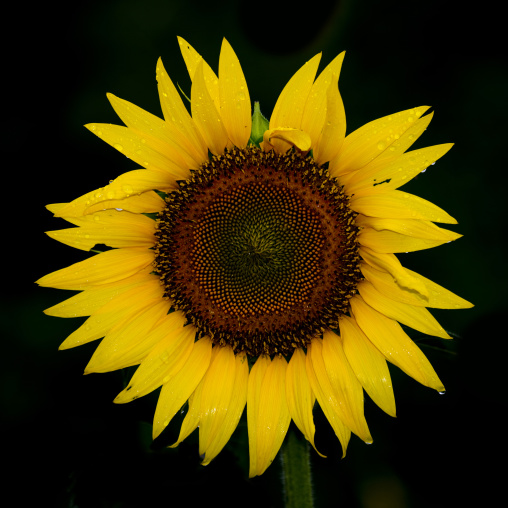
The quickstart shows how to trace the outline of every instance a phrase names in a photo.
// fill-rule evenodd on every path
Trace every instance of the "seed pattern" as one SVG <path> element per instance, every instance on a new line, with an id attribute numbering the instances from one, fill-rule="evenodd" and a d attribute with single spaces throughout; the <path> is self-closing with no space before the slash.
<path id="1" fill-rule="evenodd" d="M 165 296 L 171 299 L 175 308 L 183 311 L 201 335 L 209 335 L 216 344 L 228 345 L 253 357 L 263 354 L 290 354 L 296 347 L 304 347 L 324 329 L 336 327 L 340 316 L 348 312 L 349 300 L 356 292 L 357 283 L 361 279 L 355 218 L 342 189 L 326 170 L 317 166 L 312 158 L 295 151 L 282 155 L 250 147 L 242 150 L 235 148 L 212 158 L 193 173 L 191 180 L 179 182 L 179 189 L 166 196 L 166 207 L 158 217 L 155 268 L 165 289 Z"/>

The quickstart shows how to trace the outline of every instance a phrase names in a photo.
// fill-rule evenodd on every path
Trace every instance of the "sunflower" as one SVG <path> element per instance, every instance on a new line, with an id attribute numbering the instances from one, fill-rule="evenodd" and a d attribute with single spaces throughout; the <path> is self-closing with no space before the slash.
<path id="1" fill-rule="evenodd" d="M 221 46 L 218 77 L 192 46 L 179 37 L 180 48 L 192 82 L 189 112 L 159 59 L 156 70 L 163 120 L 111 94 L 107 97 L 125 125 L 89 124 L 88 129 L 144 168 L 125 173 L 109 183 L 70 202 L 48 205 L 49 210 L 75 227 L 47 232 L 50 237 L 76 248 L 99 254 L 40 278 L 39 285 L 80 292 L 44 312 L 59 317 L 90 316 L 61 346 L 62 350 L 103 338 L 86 368 L 85 373 L 106 372 L 140 364 L 128 385 L 114 401 L 126 403 L 160 388 L 152 435 L 157 438 L 182 406 L 188 408 L 175 447 L 199 426 L 199 452 L 206 466 L 219 453 L 234 432 L 246 405 L 251 477 L 262 474 L 275 458 L 292 420 L 315 449 L 313 407 L 318 402 L 345 451 L 352 432 L 368 443 L 373 442 L 364 414 L 364 390 L 383 411 L 395 417 L 395 403 L 387 360 L 422 384 L 443 393 L 444 387 L 428 360 L 400 325 L 434 336 L 450 338 L 426 308 L 468 308 L 471 304 L 417 273 L 402 266 L 395 254 L 431 248 L 461 237 L 435 223 L 456 224 L 456 220 L 434 204 L 398 189 L 450 150 L 451 143 L 405 152 L 429 125 L 428 107 L 418 107 L 375 120 L 346 136 L 346 120 L 338 83 L 344 52 L 338 56 L 316 77 L 321 54 L 314 57 L 296 72 L 280 94 L 268 124 L 255 104 L 253 116 L 248 88 L 238 58 L 226 39 Z"/>

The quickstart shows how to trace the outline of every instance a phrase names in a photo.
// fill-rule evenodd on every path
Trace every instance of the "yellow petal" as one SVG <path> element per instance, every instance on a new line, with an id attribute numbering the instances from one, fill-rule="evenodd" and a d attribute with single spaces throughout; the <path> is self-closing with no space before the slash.
<path id="1" fill-rule="evenodd" d="M 470 308 L 474 306 L 469 302 L 421 275 L 407 268 L 406 269 L 409 275 L 421 281 L 427 288 L 429 296 L 427 307 L 456 309 L 463 308 Z"/>
<path id="2" fill-rule="evenodd" d="M 351 367 L 360 383 L 371 398 L 381 409 L 391 416 L 396 417 L 395 402 L 392 385 L 391 378 L 385 358 L 372 344 L 358 326 L 354 320 L 347 316 L 343 316 L 339 322 L 341 338 L 342 338 L 344 352 Z"/>
<path id="3" fill-rule="evenodd" d="M 217 155 L 222 154 L 228 142 L 228 135 L 215 105 L 206 86 L 203 71 L 203 63 L 198 64 L 192 85 L 191 94 L 191 104 L 192 116 L 199 130 L 211 152 Z"/>
<path id="4" fill-rule="evenodd" d="M 371 195 L 396 189 L 405 184 L 422 172 L 450 150 L 453 144 L 443 144 L 424 148 L 406 153 L 398 157 L 391 158 L 377 158 L 370 164 L 358 171 L 346 182 L 344 182 L 347 194 L 355 194 L 356 197 Z"/>
<path id="5" fill-rule="evenodd" d="M 178 159 L 176 150 L 163 143 L 157 143 L 155 138 L 150 138 L 127 127 L 110 124 L 87 124 L 85 127 L 130 159 L 148 169 L 158 171 L 164 173 L 166 178 L 171 182 L 187 178 L 189 175 L 187 166 Z"/>
<path id="6" fill-rule="evenodd" d="M 159 282 L 157 277 L 144 273 L 143 276 L 146 280 L 141 283 L 131 284 L 135 276 L 118 282 L 120 283 L 126 282 L 125 287 L 120 287 L 117 295 L 111 298 L 108 302 L 95 312 L 76 330 L 60 345 L 59 349 L 66 349 L 78 346 L 87 343 L 105 336 L 113 327 L 120 326 L 138 312 L 162 300 L 163 296 L 163 289 Z M 90 288 L 94 291 L 103 287 L 109 288 L 109 285 L 96 288 Z"/>
<path id="7" fill-rule="evenodd" d="M 110 301 L 126 291 L 130 288 L 141 284 L 151 278 L 148 272 L 141 272 L 129 278 L 125 279 L 105 285 L 89 288 L 54 306 L 45 310 L 44 313 L 51 316 L 67 318 L 74 317 L 89 316 L 96 312 Z"/>
<path id="8" fill-rule="evenodd" d="M 145 145 L 160 153 L 164 154 L 170 158 L 178 167 L 197 169 L 201 161 L 194 160 L 191 155 L 187 152 L 186 147 L 187 143 L 183 143 L 183 136 L 172 123 L 167 122 L 153 115 L 133 104 L 117 97 L 112 94 L 106 94 L 115 111 L 124 123 L 128 127 L 140 137 Z"/>
<path id="9" fill-rule="evenodd" d="M 443 392 L 444 387 L 427 358 L 416 345 L 407 335 L 396 321 L 385 316 L 366 304 L 359 295 L 350 300 L 351 308 L 355 319 L 359 326 L 372 343 L 379 349 L 387 359 L 417 381 L 424 385 Z"/>
<path id="10" fill-rule="evenodd" d="M 395 254 L 387 253 L 378 253 L 366 247 L 362 246 L 359 250 L 361 256 L 369 265 L 378 270 L 388 272 L 399 286 L 418 293 L 423 297 L 428 299 L 428 291 L 425 284 L 423 283 L 417 278 L 410 276 L 407 271 L 401 264 Z"/>
<path id="11" fill-rule="evenodd" d="M 315 400 L 315 396 L 311 388 L 307 375 L 305 352 L 301 349 L 296 349 L 293 354 L 288 366 L 286 376 L 286 394 L 288 407 L 291 418 L 313 447 L 320 456 L 325 457 L 317 449 L 314 442 L 315 428 L 312 412 Z"/>
<path id="12" fill-rule="evenodd" d="M 154 188 L 161 191 L 169 191 L 176 188 L 176 181 L 158 171 L 140 170 L 134 170 L 121 175 L 106 186 L 87 193 L 74 200 L 59 207 L 54 213 L 56 217 L 75 217 L 101 210 L 118 208 L 124 210 L 140 213 L 156 212 L 162 210 L 165 204 L 163 200 L 154 193 L 146 193 Z"/>
<path id="13" fill-rule="evenodd" d="M 193 349 L 196 330 L 194 325 L 182 326 L 172 318 L 176 312 L 167 317 L 159 327 L 164 329 L 165 335 L 155 346 L 141 363 L 127 386 L 115 399 L 114 403 L 126 403 L 149 393 L 166 383 L 180 371 L 188 359 Z"/>
<path id="14" fill-rule="evenodd" d="M 219 349 L 204 378 L 204 383 L 201 395 L 201 404 L 199 432 L 199 451 L 200 455 L 204 455 L 224 421 L 229 408 L 229 403 L 233 392 L 236 367 L 235 356 L 233 351 L 230 346 L 226 346 Z"/>
<path id="15" fill-rule="evenodd" d="M 302 66 L 293 76 L 285 86 L 278 99 L 272 113 L 269 125 L 270 129 L 276 129 L 282 127 L 287 127 L 295 129 L 301 129 L 303 116 L 307 100 L 313 84 L 321 56 L 319 53 Z M 276 151 L 282 154 L 290 147 L 282 141 L 274 140 Z"/>
<path id="16" fill-rule="evenodd" d="M 168 447 L 173 448 L 177 446 L 197 428 L 199 424 L 201 393 L 203 384 L 203 380 L 201 380 L 194 392 L 190 395 L 188 403 L 188 410 L 181 427 L 177 441 Z"/>
<path id="17" fill-rule="evenodd" d="M 288 429 L 291 420 L 286 400 L 286 378 L 287 362 L 282 356 L 275 356 L 268 364 L 261 381 L 257 376 L 253 384 L 249 378 L 249 394 L 257 403 L 257 411 L 253 412 L 254 408 L 248 408 L 248 426 L 250 447 L 250 454 L 256 456 L 254 468 L 252 457 L 249 477 L 260 475 L 267 469 L 274 459 L 281 446 Z M 260 390 L 257 394 L 250 395 L 251 389 Z M 251 433 L 256 437 L 251 440 Z"/>
<path id="18" fill-rule="evenodd" d="M 423 333 L 447 339 L 452 339 L 425 307 L 409 305 L 404 303 L 397 302 L 384 296 L 379 292 L 375 288 L 369 281 L 365 280 L 358 285 L 358 291 L 366 303 L 382 314 Z"/>
<path id="19" fill-rule="evenodd" d="M 312 140 L 312 144 L 314 152 L 314 157 L 320 165 L 323 161 L 316 159 L 316 153 L 323 149 L 318 142 L 326 125 L 331 119 L 329 108 L 330 104 L 339 110 L 341 106 L 341 113 L 333 115 L 336 122 L 332 125 L 337 126 L 339 123 L 343 129 L 342 138 L 344 137 L 345 131 L 345 117 L 343 105 L 338 90 L 338 83 L 340 72 L 345 54 L 343 51 L 323 70 L 313 84 L 307 99 L 302 120 L 302 129 L 309 134 Z M 341 141 L 339 134 L 335 141 Z"/>
<path id="20" fill-rule="evenodd" d="M 346 127 L 346 120 L 344 107 L 342 99 L 338 90 L 332 83 L 328 89 L 327 100 L 327 105 L 325 121 L 318 141 L 313 151 L 314 159 L 320 164 L 333 160 L 338 154 L 342 146 L 345 137 Z"/>
<path id="21" fill-rule="evenodd" d="M 141 270 L 153 262 L 154 258 L 153 251 L 143 248 L 131 248 L 127 249 L 116 249 L 104 252 L 72 265 L 49 274 L 36 281 L 40 286 L 62 289 L 81 290 L 94 285 L 106 284 L 129 277 Z"/>
<path id="22" fill-rule="evenodd" d="M 339 403 L 335 397 L 334 390 L 328 377 L 322 355 L 322 339 L 314 339 L 307 349 L 306 362 L 306 368 L 309 381 L 318 402 L 341 444 L 343 452 L 343 457 L 345 456 L 351 433 L 350 429 L 343 422 L 339 414 Z"/>
<path id="23" fill-rule="evenodd" d="M 358 240 L 360 244 L 380 253 L 394 253 L 411 252 L 435 247 L 452 241 L 461 237 L 462 235 L 440 228 L 430 222 L 408 219 L 387 219 L 367 218 L 364 216 L 359 216 L 356 220 L 357 224 L 369 226 L 363 229 L 358 236 Z"/>
<path id="24" fill-rule="evenodd" d="M 429 107 L 423 106 L 390 115 L 373 121 L 366 124 L 347 136 L 336 159 L 330 162 L 329 170 L 331 177 L 337 177 L 359 169 L 365 166 L 385 152 L 392 144 L 398 140 Z"/>
<path id="25" fill-rule="evenodd" d="M 401 135 L 397 138 L 395 135 L 395 141 L 390 145 L 388 149 L 379 156 L 379 159 L 390 159 L 400 156 L 409 149 L 427 128 L 433 118 L 434 112 L 430 112 L 430 113 L 414 121 L 410 127 Z"/>
<path id="26" fill-rule="evenodd" d="M 382 270 L 376 269 L 366 264 L 362 264 L 361 269 L 363 274 L 373 285 L 382 294 L 396 301 L 413 305 L 435 308 L 451 309 L 468 308 L 472 307 L 472 304 L 419 274 L 406 268 L 405 269 L 409 276 L 414 278 L 426 287 L 427 295 L 412 290 L 403 286 L 401 282 L 395 280 L 391 274 Z"/>
<path id="27" fill-rule="evenodd" d="M 152 303 L 122 323 L 115 326 L 108 332 L 95 351 L 85 370 L 85 374 L 112 371 L 138 364 L 149 354 L 152 349 L 164 337 L 165 327 L 157 327 L 158 323 L 167 315 L 170 308 L 170 302 L 163 300 Z"/>
<path id="28" fill-rule="evenodd" d="M 426 167 L 443 155 L 453 145 L 439 145 L 413 151 L 403 156 L 404 152 L 417 140 L 427 127 L 433 116 L 433 112 L 419 119 L 399 137 L 382 153 L 363 168 L 341 175 L 341 182 L 345 187 L 347 194 L 362 193 L 372 193 L 373 186 L 382 182 L 382 190 L 376 187 L 377 191 L 393 189 L 400 187 L 421 172 L 425 171 Z"/>
<path id="29" fill-rule="evenodd" d="M 263 380 L 271 360 L 267 355 L 261 355 L 256 361 L 250 372 L 248 381 L 247 402 L 248 435 L 249 445 L 249 455 L 250 463 L 249 476 L 252 477 L 259 474 L 260 465 L 258 465 L 258 448 L 259 444 L 257 427 L 259 416 L 259 410 L 261 398 L 263 394 L 262 391 Z"/>
<path id="30" fill-rule="evenodd" d="M 164 429 L 194 391 L 202 379 L 209 366 L 212 349 L 212 345 L 211 341 L 208 337 L 204 337 L 196 342 L 184 366 L 162 386 L 159 397 L 154 417 L 153 428 L 153 438 L 155 439 Z"/>
<path id="31" fill-rule="evenodd" d="M 220 108 L 219 91 L 218 78 L 210 67 L 197 51 L 186 41 L 182 38 L 178 37 L 181 52 L 188 70 L 190 78 L 193 82 L 195 79 L 195 75 L 200 64 L 202 63 L 203 67 L 203 77 L 208 93 L 213 101 L 217 110 Z"/>
<path id="32" fill-rule="evenodd" d="M 201 397 L 205 381 L 206 374 L 205 374 L 192 394 L 189 399 L 188 410 L 183 422 L 181 428 L 177 441 L 169 447 L 174 448 L 194 431 L 199 425 L 202 414 L 201 401 Z M 221 348 L 220 346 L 217 346 L 212 349 L 209 365 L 212 366 Z"/>
<path id="33" fill-rule="evenodd" d="M 263 148 L 266 152 L 273 148 L 277 151 L 279 146 L 276 142 L 276 140 L 280 140 L 284 142 L 287 147 L 292 145 L 302 151 L 308 151 L 311 147 L 311 140 L 308 134 L 300 130 L 291 128 L 278 128 L 274 129 L 269 129 L 264 132 L 263 137 Z"/>
<path id="34" fill-rule="evenodd" d="M 72 247 L 87 251 L 91 249 L 96 245 L 102 244 L 117 248 L 126 247 L 140 247 L 151 248 L 155 243 L 155 221 L 144 215 L 121 211 L 107 210 L 77 218 L 71 222 L 80 227 L 47 232 L 48 236 Z"/>
<path id="35" fill-rule="evenodd" d="M 371 228 L 379 232 L 386 230 L 396 232 L 410 237 L 434 240 L 452 241 L 463 236 L 451 231 L 440 228 L 431 222 L 417 219 L 389 218 L 385 218 L 371 217 L 363 215 L 359 215 L 355 221 L 357 225 L 367 229 Z"/>
<path id="36" fill-rule="evenodd" d="M 230 399 L 226 406 L 223 420 L 221 415 L 214 411 L 203 411 L 204 415 L 208 415 L 210 422 L 203 416 L 200 425 L 200 449 L 202 445 L 205 457 L 201 465 L 207 465 L 223 448 L 229 440 L 237 426 L 246 404 L 249 370 L 247 356 L 243 353 L 239 353 L 235 355 L 235 374 L 232 380 Z M 211 426 L 215 427 L 214 436 L 209 438 L 207 443 L 201 444 L 201 430 L 203 427 L 203 435 L 207 431 L 204 428 L 207 423 Z M 202 395 L 202 409 L 205 402 L 204 395 Z M 213 377 L 210 379 L 213 384 Z"/>
<path id="37" fill-rule="evenodd" d="M 397 190 L 371 195 L 353 196 L 350 201 L 351 208 L 361 214 L 372 217 L 383 218 L 410 219 L 417 219 L 435 222 L 453 224 L 457 224 L 457 221 L 442 209 L 430 202 L 417 196 Z"/>
<path id="38" fill-rule="evenodd" d="M 238 59 L 232 48 L 225 38 L 223 39 L 219 63 L 219 82 L 220 114 L 230 140 L 239 148 L 245 148 L 250 138 L 252 118 L 251 105 L 249 93 L 244 75 Z"/>
<path id="39" fill-rule="evenodd" d="M 107 209 L 115 209 L 121 211 L 126 211 L 139 214 L 150 213 L 160 213 L 165 207 L 165 202 L 155 191 L 141 191 L 140 194 L 130 196 L 123 199 L 104 200 L 94 205 L 87 206 L 84 213 L 88 214 Z M 173 190 L 173 186 L 169 186 L 165 191 Z"/>
<path id="40" fill-rule="evenodd" d="M 367 443 L 372 443 L 372 439 L 364 416 L 363 395 L 362 387 L 355 375 L 348 362 L 343 350 L 341 338 L 331 331 L 325 331 L 323 335 L 322 352 L 322 356 L 328 378 L 331 384 L 338 403 L 337 409 L 342 421 L 356 434 Z"/>
<path id="41" fill-rule="evenodd" d="M 175 139 L 192 157 L 197 164 L 202 163 L 208 160 L 208 149 L 202 137 L 194 123 L 173 83 L 165 70 L 160 58 L 159 57 L 156 70 L 159 94 L 162 111 L 166 122 L 174 126 L 179 135 Z M 172 130 L 173 137 L 176 131 Z"/>

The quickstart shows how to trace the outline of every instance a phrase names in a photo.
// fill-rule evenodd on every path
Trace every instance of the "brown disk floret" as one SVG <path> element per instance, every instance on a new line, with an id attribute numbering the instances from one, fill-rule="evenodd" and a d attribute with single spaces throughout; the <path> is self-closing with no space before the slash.
<path id="1" fill-rule="evenodd" d="M 333 178 L 310 157 L 295 151 L 282 155 L 250 147 L 244 149 L 225 150 L 224 155 L 214 156 L 193 173 L 190 180 L 179 183 L 180 188 L 166 196 L 166 207 L 159 215 L 156 235 L 157 239 L 155 266 L 165 290 L 165 296 L 173 300 L 174 308 L 184 312 L 190 322 L 196 326 L 200 335 L 207 335 L 218 345 L 230 345 L 237 351 L 243 350 L 252 358 L 264 354 L 288 354 L 298 347 L 304 347 L 325 329 L 337 327 L 339 317 L 349 312 L 349 300 L 356 292 L 357 283 L 361 278 L 357 239 L 358 230 L 354 222 L 356 215 L 348 206 L 348 199 Z"/>

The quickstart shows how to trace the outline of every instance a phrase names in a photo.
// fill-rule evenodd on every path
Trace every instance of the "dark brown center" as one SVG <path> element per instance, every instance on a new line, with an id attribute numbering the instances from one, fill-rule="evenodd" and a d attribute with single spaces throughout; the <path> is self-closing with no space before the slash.
<path id="1" fill-rule="evenodd" d="M 236 350 L 243 350 L 253 357 L 263 354 L 288 354 L 298 347 L 304 347 L 326 328 L 336 327 L 340 316 L 348 312 L 350 299 L 355 293 L 360 276 L 355 215 L 348 206 L 348 199 L 334 180 L 310 158 L 295 151 L 280 155 L 250 147 L 244 150 L 234 149 L 212 158 L 166 198 L 167 206 L 158 219 L 155 267 L 165 288 L 165 295 L 173 301 L 175 308 L 183 311 L 201 334 L 210 336 L 217 345 L 229 344 Z"/>

